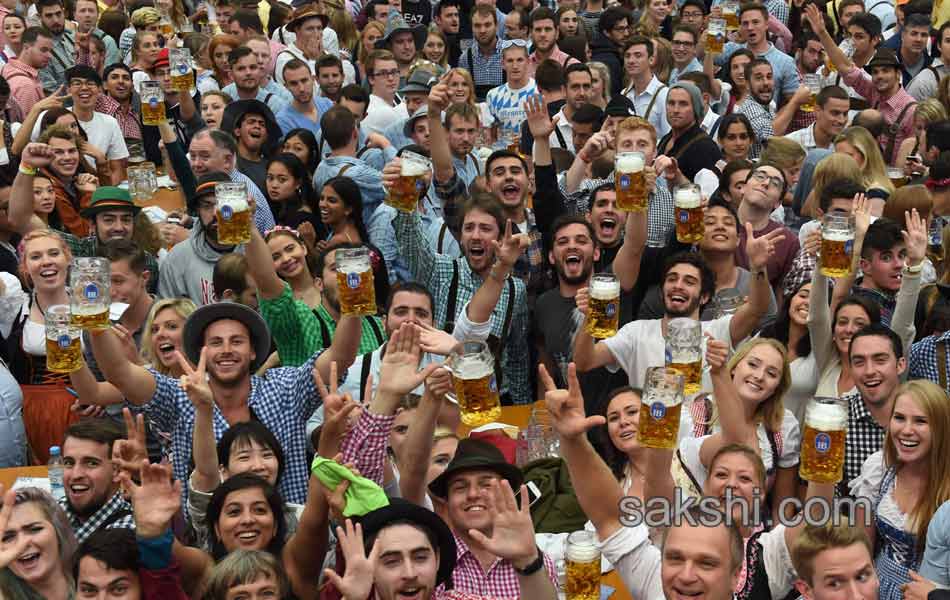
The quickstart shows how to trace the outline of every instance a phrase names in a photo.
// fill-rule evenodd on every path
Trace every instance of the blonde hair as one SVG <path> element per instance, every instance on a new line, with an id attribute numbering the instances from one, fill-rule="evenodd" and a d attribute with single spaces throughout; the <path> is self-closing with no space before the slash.
<path id="1" fill-rule="evenodd" d="M 201 599 L 206 600 L 224 600 L 229 590 L 236 586 L 248 584 L 258 581 L 262 575 L 269 575 L 278 583 L 278 597 L 283 597 L 291 590 L 285 573 L 277 558 L 268 552 L 257 550 L 247 550 L 239 549 L 231 552 L 217 564 L 213 567 L 205 583 Z"/>
<path id="2" fill-rule="evenodd" d="M 916 105 L 914 115 L 916 120 L 918 118 L 923 120 L 925 125 L 944 120 L 948 118 L 947 110 L 941 102 L 936 97 L 930 97 L 921 101 Z"/>
<path id="3" fill-rule="evenodd" d="M 444 439 L 454 439 L 458 440 L 460 439 L 458 435 L 455 431 L 450 428 L 442 426 L 437 426 L 433 433 L 433 442 L 435 443 L 440 441 Z"/>
<path id="4" fill-rule="evenodd" d="M 381 37 L 385 35 L 385 26 L 382 22 L 374 20 L 369 20 L 360 33 L 360 37 L 355 52 L 356 60 L 366 68 L 367 66 L 367 61 L 372 52 L 364 52 L 363 37 L 371 30 L 377 30 Z"/>
<path id="5" fill-rule="evenodd" d="M 38 239 L 50 238 L 57 242 L 59 246 L 66 258 L 67 262 L 71 262 L 72 258 L 72 253 L 70 248 L 63 237 L 59 232 L 52 229 L 45 228 L 43 229 L 38 229 L 28 232 L 21 240 L 19 246 L 19 252 L 20 258 L 18 268 L 18 272 L 23 283 L 28 287 L 33 288 L 33 283 L 26 267 L 26 247 L 29 243 Z"/>
<path id="6" fill-rule="evenodd" d="M 819 554 L 827 550 L 849 547 L 856 544 L 861 544 L 867 549 L 869 557 L 873 557 L 873 550 L 863 526 L 847 524 L 836 524 L 834 519 L 830 519 L 821 525 L 807 524 L 801 532 L 795 543 L 790 549 L 792 563 L 800 578 L 810 585 L 813 585 L 815 561 Z"/>
<path id="7" fill-rule="evenodd" d="M 861 186 L 866 188 L 867 184 L 858 164 L 850 155 L 839 152 L 835 152 L 820 160 L 816 166 L 811 181 L 811 191 L 802 209 L 803 214 L 817 218 L 817 211 L 824 188 L 836 179 L 847 179 L 855 181 Z"/>
<path id="8" fill-rule="evenodd" d="M 770 137 L 767 141 L 767 145 L 760 158 L 760 163 L 770 163 L 784 170 L 793 168 L 802 164 L 806 156 L 806 151 L 798 142 L 792 139 L 783 137 Z"/>
<path id="9" fill-rule="evenodd" d="M 133 40 L 131 52 L 132 64 L 134 65 L 139 59 L 138 50 L 146 37 L 153 36 L 157 39 L 159 39 L 159 34 L 155 32 L 143 29 L 135 33 Z"/>
<path id="10" fill-rule="evenodd" d="M 155 302 L 152 306 L 143 327 L 140 348 L 140 353 L 143 359 L 152 366 L 155 370 L 164 375 L 169 375 L 171 370 L 167 368 L 157 359 L 152 350 L 152 334 L 151 329 L 155 319 L 159 313 L 166 309 L 172 309 L 180 318 L 187 319 L 197 308 L 194 302 L 186 298 L 167 298 Z"/>
<path id="11" fill-rule="evenodd" d="M 924 221 L 929 220 L 933 205 L 931 192 L 923 185 L 908 185 L 897 189 L 889 197 L 883 209 L 882 217 L 886 217 L 895 221 L 903 226 L 905 222 L 905 212 L 916 209 Z"/>
<path id="12" fill-rule="evenodd" d="M 596 61 L 586 63 L 591 71 L 597 71 L 603 83 L 602 88 L 603 91 L 601 99 L 605 105 L 610 101 L 611 80 L 611 76 L 608 68 L 604 63 Z"/>
<path id="13" fill-rule="evenodd" d="M 443 67 L 448 67 L 448 58 L 450 47 L 447 39 L 445 35 L 438 27 L 433 24 L 427 31 L 426 36 L 426 42 L 429 36 L 434 36 L 439 38 L 443 42 L 444 48 L 441 60 L 435 63 Z M 419 57 L 425 58 L 423 53 L 420 49 Z"/>
<path id="14" fill-rule="evenodd" d="M 448 82 L 456 75 L 461 76 L 464 80 L 469 89 L 469 95 L 468 104 L 475 105 L 475 86 L 473 78 L 471 74 L 467 69 L 460 67 L 456 67 L 449 70 L 444 77 L 444 81 Z"/>
<path id="15" fill-rule="evenodd" d="M 755 348 L 761 345 L 770 346 L 780 354 L 782 361 L 782 372 L 777 386 L 772 395 L 757 407 L 753 418 L 756 423 L 762 422 L 770 431 L 780 431 L 784 413 L 783 397 L 791 385 L 791 378 L 786 347 L 779 341 L 769 338 L 753 338 L 739 346 L 727 364 L 728 371 L 732 374 L 739 363 Z M 713 404 L 713 423 L 718 419 L 718 412 Z"/>
<path id="16" fill-rule="evenodd" d="M 926 416 L 931 433 L 931 446 L 927 459 L 928 464 L 927 469 L 928 474 L 915 507 L 909 512 L 906 527 L 912 528 L 915 534 L 918 551 L 922 553 L 926 543 L 928 525 L 937 509 L 946 501 L 950 499 L 950 461 L 945 460 L 950 454 L 950 404 L 946 391 L 940 386 L 928 380 L 912 380 L 899 385 L 894 394 L 895 400 L 904 394 L 910 396 Z M 900 465 L 892 433 L 888 432 L 884 442 L 884 457 L 886 465 Z"/>
<path id="17" fill-rule="evenodd" d="M 658 79 L 664 83 L 668 83 L 673 67 L 672 45 L 670 41 L 660 37 L 652 37 L 654 49 L 654 59 L 653 72 Z"/>
<path id="18" fill-rule="evenodd" d="M 345 50 L 352 56 L 356 49 L 360 44 L 361 38 L 352 17 L 348 11 L 334 8 L 330 11 L 329 22 L 330 28 L 337 33 L 340 48 Z"/>
<path id="19" fill-rule="evenodd" d="M 844 141 L 849 143 L 857 149 L 865 158 L 865 166 L 861 169 L 865 183 L 868 188 L 877 188 L 882 189 L 890 195 L 894 193 L 895 189 L 887 176 L 886 165 L 878 143 L 866 128 L 858 126 L 854 126 L 844 129 L 834 140 L 835 144 Z"/>

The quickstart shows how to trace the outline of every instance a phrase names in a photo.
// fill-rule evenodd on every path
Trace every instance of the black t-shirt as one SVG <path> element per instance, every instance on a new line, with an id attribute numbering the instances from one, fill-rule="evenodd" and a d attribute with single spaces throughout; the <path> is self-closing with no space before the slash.
<path id="1" fill-rule="evenodd" d="M 431 18 L 432 4 L 427 0 L 403 0 L 402 4 L 403 16 L 410 28 L 413 28 L 421 26 L 426 27 L 429 25 Z"/>
<path id="2" fill-rule="evenodd" d="M 236 163 L 238 170 L 249 178 L 255 183 L 259 190 L 263 193 L 266 189 L 267 160 L 255 161 L 250 161 L 238 155 Z"/>

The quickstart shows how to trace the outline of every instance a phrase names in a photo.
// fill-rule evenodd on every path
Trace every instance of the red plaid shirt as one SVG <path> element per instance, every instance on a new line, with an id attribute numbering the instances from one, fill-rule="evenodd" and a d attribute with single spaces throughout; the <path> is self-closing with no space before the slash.
<path id="1" fill-rule="evenodd" d="M 100 112 L 113 117 L 117 120 L 124 139 L 142 139 L 141 127 L 137 116 L 131 108 L 131 104 L 126 110 L 117 100 L 103 93 L 98 97 L 94 108 L 96 112 Z"/>
<path id="2" fill-rule="evenodd" d="M 785 133 L 789 133 L 809 127 L 816 119 L 816 115 L 814 111 L 810 112 L 806 112 L 798 109 L 793 116 Z M 798 69 L 799 77 L 799 81 L 803 81 L 803 76 L 800 66 Z"/>
<path id="3" fill-rule="evenodd" d="M 379 485 L 383 485 L 385 459 L 387 446 L 390 433 L 395 416 L 391 415 L 377 415 L 364 408 L 352 429 L 348 432 L 341 445 L 342 460 L 343 464 L 352 463 L 362 476 L 372 480 Z"/>
<path id="4" fill-rule="evenodd" d="M 483 569 L 480 562 L 464 541 L 453 533 L 457 549 L 457 563 L 452 575 L 454 591 L 446 591 L 443 586 L 438 587 L 434 596 L 438 600 L 449 600 L 460 597 L 458 593 L 466 594 L 462 597 L 489 598 L 494 600 L 505 599 L 518 599 L 522 597 L 518 575 L 511 564 L 506 560 L 497 558 L 488 569 Z M 547 555 L 543 555 L 545 568 L 552 583 L 557 590 L 557 577 L 553 562 Z"/>
<path id="5" fill-rule="evenodd" d="M 914 122 L 915 110 L 912 108 L 903 110 L 909 105 L 917 102 L 903 87 L 899 87 L 896 93 L 887 99 L 883 99 L 872 83 L 871 76 L 863 69 L 856 66 L 842 76 L 843 80 L 870 103 L 872 107 L 880 111 L 887 125 L 895 123 L 903 111 L 903 119 L 894 140 L 892 154 L 896 154 L 903 140 L 914 135 Z M 887 142 L 887 135 L 882 135 L 879 139 L 882 148 L 886 148 Z M 883 156 L 888 165 L 893 163 L 893 156 Z"/>
<path id="6" fill-rule="evenodd" d="M 15 99 L 20 106 L 26 108 L 31 107 L 44 98 L 45 94 L 39 80 L 38 71 L 18 59 L 14 58 L 3 67 L 0 74 L 8 83 L 11 89 L 11 97 Z"/>

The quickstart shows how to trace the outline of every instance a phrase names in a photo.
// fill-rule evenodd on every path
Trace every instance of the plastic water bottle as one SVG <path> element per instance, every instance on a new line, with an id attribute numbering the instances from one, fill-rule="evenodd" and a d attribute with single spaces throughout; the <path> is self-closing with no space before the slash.
<path id="1" fill-rule="evenodd" d="M 50 484 L 51 494 L 57 501 L 65 498 L 64 477 L 64 468 L 61 454 L 61 450 L 59 446 L 52 446 L 50 449 L 50 458 L 48 462 L 48 476 Z"/>

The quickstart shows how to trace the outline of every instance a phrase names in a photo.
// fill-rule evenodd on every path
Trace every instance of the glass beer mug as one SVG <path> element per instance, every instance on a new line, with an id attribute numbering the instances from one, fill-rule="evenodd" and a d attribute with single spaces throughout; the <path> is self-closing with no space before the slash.
<path id="1" fill-rule="evenodd" d="M 737 31 L 739 28 L 739 17 L 740 3 L 736 0 L 728 0 L 722 3 L 722 14 L 726 24 L 727 31 Z"/>
<path id="2" fill-rule="evenodd" d="M 714 314 L 716 319 L 735 314 L 738 310 L 745 302 L 745 297 L 735 289 L 728 289 L 716 294 L 714 301 Z"/>
<path id="3" fill-rule="evenodd" d="M 218 230 L 217 235 L 219 243 L 226 245 L 237 245 L 250 242 L 251 213 L 246 182 L 224 182 L 215 184 L 216 215 Z"/>
<path id="4" fill-rule="evenodd" d="M 902 187 L 908 183 L 910 178 L 906 175 L 903 169 L 898 167 L 886 167 L 886 172 L 887 176 L 896 189 Z"/>
<path id="5" fill-rule="evenodd" d="M 410 213 L 415 211 L 419 199 L 425 190 L 425 183 L 424 176 L 431 168 L 429 160 L 423 156 L 415 153 L 406 151 L 400 155 L 401 162 L 400 166 L 401 172 L 399 180 L 389 191 L 387 197 L 387 204 L 401 211 Z"/>
<path id="6" fill-rule="evenodd" d="M 83 363 L 81 347 L 81 329 L 72 323 L 71 311 L 69 305 L 53 305 L 48 307 L 45 316 L 46 346 L 46 366 L 49 371 L 57 373 L 72 373 L 81 368 Z"/>
<path id="7" fill-rule="evenodd" d="M 645 166 L 645 159 L 643 154 L 639 152 L 621 152 L 615 156 L 615 175 L 616 203 L 619 210 L 638 212 L 646 211 L 648 193 L 646 186 L 644 170 Z"/>
<path id="8" fill-rule="evenodd" d="M 369 251 L 365 246 L 359 248 L 337 249 L 335 255 L 340 310 L 343 315 L 357 315 L 362 316 L 375 315 L 377 311 L 374 280 Z"/>
<path id="9" fill-rule="evenodd" d="M 169 59 L 171 83 L 172 88 L 179 91 L 188 93 L 191 89 L 193 84 L 192 69 L 192 58 L 189 48 L 173 48 L 169 50 Z"/>
<path id="10" fill-rule="evenodd" d="M 144 81 L 141 85 L 140 91 L 142 115 L 142 121 L 144 125 L 149 125 L 156 126 L 167 121 L 165 108 L 164 93 L 160 83 L 155 81 Z"/>
<path id="11" fill-rule="evenodd" d="M 151 201 L 158 188 L 157 183 L 157 177 L 154 163 L 150 162 L 143 162 L 134 166 L 130 165 L 127 170 L 129 186 L 129 192 L 136 204 L 140 205 Z"/>
<path id="12" fill-rule="evenodd" d="M 598 274 L 592 276 L 589 288 L 588 313 L 586 320 L 586 330 L 593 338 L 602 339 L 616 336 L 619 324 L 620 285 L 616 277 L 610 274 Z"/>
<path id="13" fill-rule="evenodd" d="M 680 418 L 684 396 L 684 379 L 680 371 L 667 367 L 652 367 L 647 370 L 646 380 L 642 397 L 637 436 L 640 443 L 646 447 L 662 449 L 671 449 L 676 447 L 679 435 Z"/>
<path id="14" fill-rule="evenodd" d="M 599 600 L 600 596 L 601 572 L 601 554 L 597 544 L 596 535 L 590 531 L 583 530 L 570 533 L 566 541 L 566 573 L 565 590 L 567 600 Z"/>
<path id="15" fill-rule="evenodd" d="M 820 75 L 816 73 L 807 73 L 803 75 L 803 85 L 807 86 L 810 89 L 811 93 L 809 100 L 800 106 L 800 110 L 804 112 L 813 112 L 817 107 L 817 95 L 821 90 L 822 84 Z"/>
<path id="16" fill-rule="evenodd" d="M 69 286 L 72 320 L 72 324 L 83 329 L 106 329 L 110 327 L 110 317 L 109 313 L 111 302 L 110 286 L 111 280 L 111 267 L 108 259 L 96 257 L 73 258 L 69 274 Z"/>
<path id="17" fill-rule="evenodd" d="M 703 219 L 702 198 L 700 186 L 693 184 L 688 184 L 675 187 L 674 198 L 676 225 L 676 233 L 678 242 L 692 244 L 702 241 L 705 229 Z"/>
<path id="18" fill-rule="evenodd" d="M 476 427 L 496 420 L 501 415 L 500 396 L 494 370 L 494 356 L 485 342 L 469 341 L 462 344 L 450 357 L 453 382 L 459 406 L 461 422 L 471 427 Z"/>
<path id="19" fill-rule="evenodd" d="M 726 38 L 726 32 L 727 24 L 725 19 L 710 19 L 707 31 L 706 46 L 706 50 L 712 54 L 722 54 Z"/>
<path id="20" fill-rule="evenodd" d="M 666 367 L 683 375 L 683 390 L 685 394 L 690 395 L 697 393 L 701 390 L 702 360 L 702 329 L 700 321 L 689 318 L 682 317 L 670 320 L 667 325 L 667 333 L 665 357 Z"/>
<path id="21" fill-rule="evenodd" d="M 810 401 L 806 407 L 802 438 L 800 464 L 800 476 L 805 480 L 820 483 L 838 483 L 843 477 L 845 442 L 848 419 L 848 408 L 844 399 L 817 397 Z"/>
<path id="22" fill-rule="evenodd" d="M 849 275 L 852 269 L 852 257 L 854 241 L 854 223 L 852 217 L 832 214 L 827 214 L 822 221 L 820 255 L 821 273 L 827 277 L 834 278 L 840 278 Z"/>

